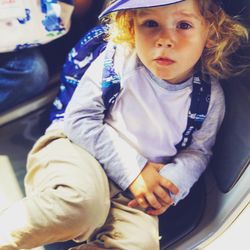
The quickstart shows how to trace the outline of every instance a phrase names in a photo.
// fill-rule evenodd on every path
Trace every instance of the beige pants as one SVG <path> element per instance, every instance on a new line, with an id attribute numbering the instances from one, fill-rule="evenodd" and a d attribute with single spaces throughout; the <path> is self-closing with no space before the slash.
<path id="1" fill-rule="evenodd" d="M 158 221 L 157 217 L 150 216 L 138 209 L 129 208 L 127 204 L 129 200 L 113 183 L 109 182 L 107 177 L 101 166 L 92 156 L 82 149 L 72 143 L 59 131 L 51 131 L 39 139 L 29 154 L 27 167 L 28 171 L 25 180 L 25 184 L 28 196 L 0 215 L 0 229 L 2 223 L 18 213 L 20 218 L 24 218 L 19 222 L 9 227 L 5 233 L 6 244 L 0 245 L 0 250 L 29 248 L 53 242 L 64 241 L 72 239 L 79 242 L 88 240 L 90 245 L 96 246 L 99 248 L 89 248 L 86 244 L 75 249 L 114 249 L 137 250 L 155 250 L 159 249 L 158 227 Z"/>

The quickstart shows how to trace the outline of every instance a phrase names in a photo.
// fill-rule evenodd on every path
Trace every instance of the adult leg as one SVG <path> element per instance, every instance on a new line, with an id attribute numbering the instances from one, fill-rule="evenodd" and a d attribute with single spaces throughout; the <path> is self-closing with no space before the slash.
<path id="1" fill-rule="evenodd" d="M 0 215 L 0 249 L 5 250 L 29 248 L 49 243 L 74 239 L 81 241 L 86 240 L 95 229 L 101 227 L 104 223 L 108 214 L 110 206 L 110 200 L 108 180 L 102 168 L 96 160 L 85 151 L 73 144 L 59 132 L 53 131 L 40 138 L 32 150 L 28 158 L 28 172 L 26 178 L 26 183 L 27 197 L 15 204 Z"/>
<path id="2" fill-rule="evenodd" d="M 2 112 L 13 107 L 18 104 L 35 96 L 42 92 L 48 84 L 48 70 L 47 65 L 42 55 L 37 48 L 30 48 L 14 52 L 4 53 L 0 53 L 0 112 Z"/>

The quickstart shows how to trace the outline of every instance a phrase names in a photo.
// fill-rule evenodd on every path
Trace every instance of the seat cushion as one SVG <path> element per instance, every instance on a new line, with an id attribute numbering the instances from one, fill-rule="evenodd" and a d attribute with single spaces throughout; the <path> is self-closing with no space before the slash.
<path id="1" fill-rule="evenodd" d="M 199 223 L 202 217 L 204 210 L 206 202 L 205 186 L 203 177 L 192 187 L 189 195 L 185 199 L 181 201 L 175 206 L 169 208 L 164 214 L 160 216 L 160 233 L 161 239 L 160 241 L 161 249 L 165 249 L 185 236 L 195 229 Z"/>
<path id="2" fill-rule="evenodd" d="M 250 117 L 249 113 L 250 105 L 250 71 L 245 73 L 242 77 L 237 77 L 223 82 L 222 86 L 224 90 L 226 103 L 226 114 L 222 126 L 218 135 L 214 151 L 214 156 L 211 165 L 219 187 L 224 192 L 229 192 L 231 189 L 249 165 L 250 157 Z"/>

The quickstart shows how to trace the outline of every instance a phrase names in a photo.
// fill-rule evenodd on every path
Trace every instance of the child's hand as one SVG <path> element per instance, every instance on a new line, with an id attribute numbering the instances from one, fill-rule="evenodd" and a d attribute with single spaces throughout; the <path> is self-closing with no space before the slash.
<path id="1" fill-rule="evenodd" d="M 146 210 L 147 214 L 151 215 L 156 216 L 163 214 L 172 204 L 167 205 L 165 204 L 161 204 L 161 208 L 157 209 L 151 208 L 153 207 L 148 207 Z M 131 200 L 128 204 L 128 206 L 133 207 L 134 207 L 138 206 L 138 204 L 136 200 L 137 199 L 135 199 Z"/>
<path id="2" fill-rule="evenodd" d="M 169 195 L 169 191 L 176 195 L 178 192 L 178 188 L 170 181 L 161 176 L 159 173 L 160 169 L 165 165 L 150 162 L 149 161 L 140 174 L 129 187 L 129 189 L 133 195 L 134 195 L 135 199 L 129 202 L 127 206 L 134 207 L 138 205 L 144 208 L 148 208 L 148 213 L 154 215 L 158 215 L 166 211 L 167 208 L 173 203 L 172 199 Z"/>

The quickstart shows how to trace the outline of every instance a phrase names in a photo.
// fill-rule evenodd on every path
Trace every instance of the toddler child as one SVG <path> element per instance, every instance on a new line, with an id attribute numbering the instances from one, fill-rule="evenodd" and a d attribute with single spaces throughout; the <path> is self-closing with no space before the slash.
<path id="1" fill-rule="evenodd" d="M 51 242 L 73 239 L 79 242 L 87 240 L 90 242 L 73 249 L 159 249 L 158 215 L 164 213 L 172 204 L 176 204 L 188 194 L 190 189 L 205 169 L 211 156 L 211 149 L 224 115 L 224 96 L 217 79 L 228 77 L 233 72 L 228 56 L 238 48 L 242 40 L 247 37 L 247 30 L 235 20 L 227 15 L 214 0 L 144 0 L 116 0 L 101 15 L 110 17 L 110 24 L 106 47 L 97 59 L 91 64 L 82 78 L 66 110 L 65 119 L 60 114 L 33 148 L 28 159 L 28 172 L 26 178 L 27 197 L 6 210 L 0 217 L 0 249 L 13 249 L 28 248 Z M 5 224 L 18 208 L 21 220 L 10 224 Z M 85 61 L 76 65 L 84 65 Z M 74 50 L 75 54 L 82 52 Z"/>

